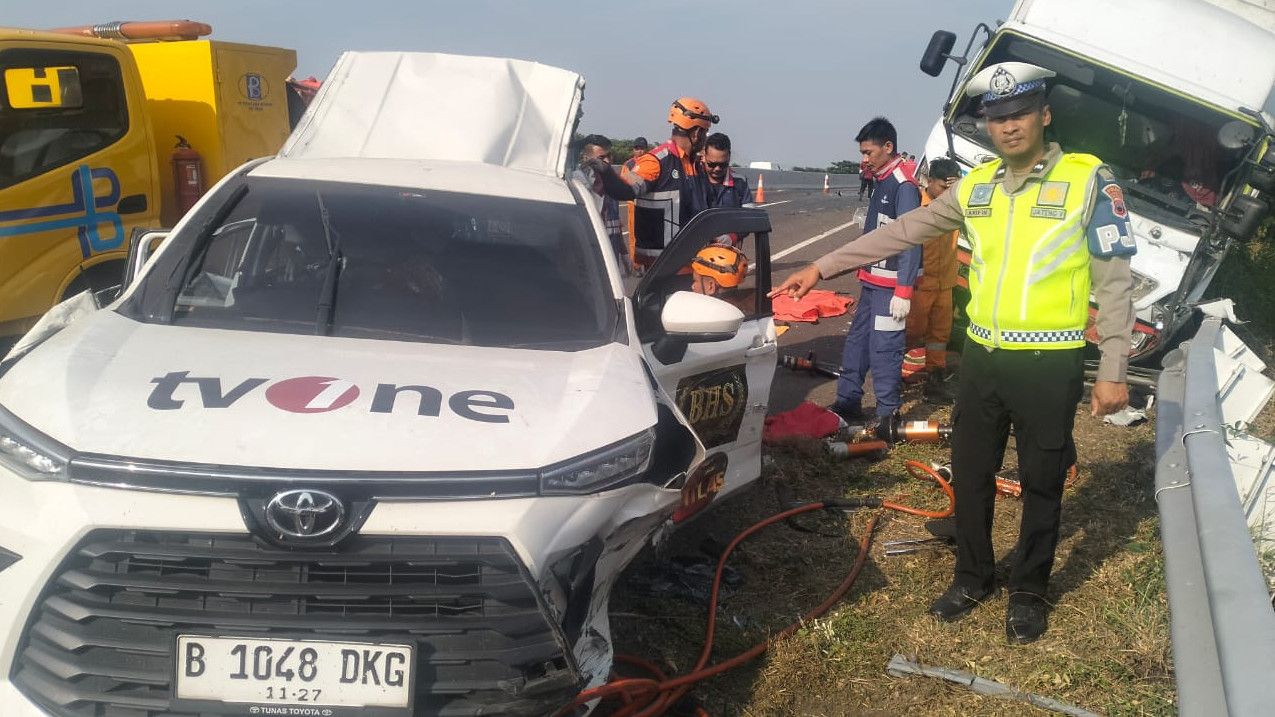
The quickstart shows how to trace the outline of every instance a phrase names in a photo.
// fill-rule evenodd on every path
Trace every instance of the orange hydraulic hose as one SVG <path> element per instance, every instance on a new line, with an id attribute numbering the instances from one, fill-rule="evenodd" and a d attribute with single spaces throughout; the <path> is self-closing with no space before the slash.
<path id="1" fill-rule="evenodd" d="M 662 714 L 684 696 L 694 684 L 733 668 L 763 654 L 773 642 L 793 633 L 806 622 L 822 616 L 844 596 L 853 585 L 866 562 L 879 516 L 870 519 L 856 559 L 846 577 L 825 601 L 797 621 L 743 653 L 715 665 L 707 666 L 714 640 L 719 590 L 726 561 L 739 544 L 762 529 L 800 514 L 825 509 L 824 502 L 815 502 L 780 512 L 753 525 L 735 537 L 723 552 L 719 559 L 711 590 L 704 646 L 694 668 L 690 673 L 671 679 L 624 678 L 581 692 L 572 702 L 557 713 L 559 717 L 566 715 L 572 710 L 594 700 L 627 694 L 635 698 L 648 698 L 646 703 L 635 702 L 616 712 L 613 717 L 651 717 Z M 640 666 L 656 675 L 662 674 L 652 663 L 626 656 L 617 656 L 617 660 Z"/>
<path id="2" fill-rule="evenodd" d="M 564 717 L 576 708 L 593 701 L 619 697 L 625 702 L 611 717 L 656 717 L 664 714 L 687 694 L 695 684 L 734 668 L 761 655 L 776 641 L 790 635 L 807 622 L 823 616 L 851 589 L 866 562 L 880 515 L 875 515 L 869 520 L 854 563 L 845 578 L 824 601 L 795 622 L 744 652 L 714 665 L 708 665 L 714 643 L 719 591 L 727 559 L 742 542 L 766 527 L 804 513 L 831 508 L 879 507 L 928 518 L 943 518 L 954 514 L 954 494 L 949 484 L 938 472 L 921 462 L 910 460 L 905 464 L 910 474 L 917 478 L 934 481 L 948 497 L 948 507 L 941 511 L 929 511 L 881 499 L 829 500 L 800 505 L 771 516 L 749 527 L 734 538 L 720 555 L 711 588 L 704 644 L 694 667 L 689 673 L 669 679 L 655 663 L 628 655 L 616 654 L 616 661 L 638 667 L 655 678 L 614 678 L 606 684 L 581 692 L 572 702 L 555 713 L 555 717 Z M 709 717 L 702 709 L 697 709 L 697 717 Z"/>
<path id="3" fill-rule="evenodd" d="M 941 511 L 931 511 L 912 507 L 889 501 L 882 501 L 882 507 L 917 516 L 930 519 L 946 518 L 954 514 L 955 508 L 955 500 L 954 493 L 949 483 L 945 480 L 933 469 L 921 462 L 909 459 L 904 465 L 914 478 L 931 480 L 937 484 L 948 497 L 948 507 Z"/>

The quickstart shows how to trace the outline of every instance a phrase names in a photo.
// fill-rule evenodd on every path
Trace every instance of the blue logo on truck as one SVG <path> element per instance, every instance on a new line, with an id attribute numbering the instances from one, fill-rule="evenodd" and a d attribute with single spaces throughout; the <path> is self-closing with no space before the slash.
<path id="1" fill-rule="evenodd" d="M 0 238 L 72 228 L 76 229 L 83 256 L 87 258 L 92 254 L 119 248 L 123 245 L 125 238 L 123 222 L 117 211 L 99 211 L 111 207 L 119 202 L 121 190 L 117 175 L 109 168 L 92 168 L 83 163 L 71 175 L 73 199 L 71 203 L 31 208 L 0 211 Z M 95 196 L 93 185 L 94 180 L 105 180 L 109 185 L 109 191 L 104 196 Z M 112 233 L 106 237 L 101 230 L 104 225 L 109 225 Z M 43 219 L 43 221 L 9 224 L 30 219 Z"/>

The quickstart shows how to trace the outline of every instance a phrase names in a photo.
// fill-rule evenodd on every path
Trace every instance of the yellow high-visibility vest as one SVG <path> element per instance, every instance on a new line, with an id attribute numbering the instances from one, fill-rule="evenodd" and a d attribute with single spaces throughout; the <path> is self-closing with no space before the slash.
<path id="1" fill-rule="evenodd" d="M 1058 349 L 1083 347 L 1088 314 L 1090 286 L 1090 257 L 1084 221 L 1091 189 L 1100 160 L 1088 154 L 1064 154 L 1042 180 L 1029 180 L 1014 194 L 1007 193 L 1000 180 L 1003 175 L 999 159 L 975 167 L 961 182 L 958 197 L 964 218 L 964 232 L 972 250 L 969 280 L 971 298 L 966 310 L 970 323 L 967 336 L 981 345 L 1010 349 Z"/>

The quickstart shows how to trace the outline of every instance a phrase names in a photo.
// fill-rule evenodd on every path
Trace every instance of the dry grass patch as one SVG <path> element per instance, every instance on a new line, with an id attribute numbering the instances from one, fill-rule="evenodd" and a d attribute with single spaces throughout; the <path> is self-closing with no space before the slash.
<path id="1" fill-rule="evenodd" d="M 885 558 L 883 541 L 928 536 L 920 519 L 891 513 L 880 522 L 870 560 L 853 590 L 829 615 L 804 627 L 753 664 L 700 686 L 695 694 L 712 715 L 1014 715 L 1046 713 L 1019 702 L 983 697 L 926 677 L 891 678 L 884 666 L 898 652 L 934 665 L 958 669 L 1110 715 L 1173 714 L 1174 707 L 1162 562 L 1152 485 L 1154 427 L 1116 428 L 1087 417 L 1087 408 L 1077 419 L 1081 477 L 1067 495 L 1051 599 L 1055 604 L 1049 633 L 1034 645 L 1011 647 L 1005 643 L 1003 624 L 1006 601 L 1004 592 L 957 624 L 941 624 L 925 614 L 929 602 L 951 582 L 952 556 L 945 550 Z M 821 534 L 803 533 L 778 526 L 742 547 L 732 565 L 745 574 L 745 585 L 721 606 L 715 659 L 726 658 L 762 639 L 822 600 L 849 569 L 868 516 L 862 512 L 849 516 L 825 515 L 804 522 Z M 936 446 L 901 446 L 883 463 L 831 463 L 809 445 L 778 450 L 758 487 L 728 501 L 675 536 L 662 554 L 694 554 L 705 538 L 724 543 L 739 530 L 780 508 L 779 494 L 800 498 L 879 495 L 937 507 L 944 502 L 936 489 L 906 476 L 903 459 L 946 460 L 946 450 Z M 703 637 L 703 606 L 681 599 L 634 599 L 621 587 L 615 600 L 617 649 L 663 660 L 678 671 L 690 668 Z M 994 541 L 1002 557 L 1013 547 L 1020 513 L 1016 499 L 998 499 Z"/>

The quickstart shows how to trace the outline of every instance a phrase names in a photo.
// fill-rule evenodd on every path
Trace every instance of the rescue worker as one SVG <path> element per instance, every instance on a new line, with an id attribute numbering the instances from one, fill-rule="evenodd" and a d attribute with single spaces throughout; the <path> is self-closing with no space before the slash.
<path id="1" fill-rule="evenodd" d="M 1090 154 L 1064 154 L 1056 143 L 1045 143 L 1044 132 L 1052 120 L 1044 82 L 1055 73 L 1026 63 L 1009 62 L 988 66 L 970 79 L 965 92 L 981 98 L 990 138 L 999 157 L 976 167 L 933 203 L 834 251 L 790 276 L 774 292 L 799 297 L 826 278 L 961 228 L 972 244 L 968 339 L 963 352 L 952 439 L 957 554 L 953 584 L 929 609 L 941 621 L 957 620 L 994 594 L 991 530 L 994 505 L 994 476 L 1001 464 L 1010 429 L 1014 431 L 1022 489 L 1022 519 L 1015 561 L 1007 580 L 1009 596 L 1005 627 L 1010 643 L 1034 642 L 1048 629 L 1046 594 L 1058 536 L 1063 485 L 1075 448 L 1071 432 L 1083 389 L 1083 353 L 1091 287 L 1098 303 L 1096 326 L 1101 359 L 1092 392 L 1091 415 L 1102 416 L 1119 410 L 1127 403 L 1126 366 L 1133 320 L 1130 257 L 1136 250 L 1123 195 L 1111 170 Z"/>
<path id="2" fill-rule="evenodd" d="M 872 193 L 872 181 L 871 170 L 867 162 L 864 161 L 859 164 L 859 200 L 863 201 L 865 194 L 870 198 Z"/>
<path id="3" fill-rule="evenodd" d="M 691 263 L 692 283 L 692 291 L 711 296 L 722 294 L 725 290 L 738 288 L 746 276 L 748 263 L 747 256 L 733 246 L 711 245 L 699 251 Z"/>
<path id="4" fill-rule="evenodd" d="M 612 143 L 607 137 L 593 133 L 583 138 L 579 159 L 579 178 L 590 188 L 592 197 L 597 204 L 607 234 L 618 261 L 627 273 L 632 273 L 627 246 L 623 236 L 618 202 L 602 190 L 602 183 L 593 167 L 596 162 L 605 163 L 609 166 L 613 160 L 611 151 Z"/>
<path id="5" fill-rule="evenodd" d="M 617 200 L 635 200 L 635 211 L 631 231 L 635 244 L 635 262 L 642 267 L 651 266 L 685 222 L 707 207 L 707 182 L 698 167 L 697 156 L 703 147 L 709 128 L 720 120 L 701 100 L 683 96 L 671 104 L 667 121 L 673 125 L 670 140 L 635 159 L 634 168 L 617 175 L 609 164 L 595 162 L 591 164 L 601 177 L 606 193 Z"/>
<path id="6" fill-rule="evenodd" d="M 730 165 L 731 161 L 731 142 L 729 137 L 722 133 L 714 133 L 707 137 L 703 151 L 702 162 L 708 182 L 708 208 L 725 207 L 739 208 L 754 201 L 746 177 L 734 175 Z"/>
<path id="7" fill-rule="evenodd" d="M 909 353 L 905 360 L 912 358 L 912 348 L 923 352 L 925 377 L 924 398 L 932 403 L 949 403 L 953 400 L 948 383 L 946 356 L 953 320 L 952 292 L 956 282 L 958 268 L 957 255 L 957 230 L 924 244 L 922 261 L 923 273 L 916 282 L 912 308 L 907 321 L 906 336 Z M 960 170 L 955 161 L 945 158 L 937 158 L 929 162 L 922 194 L 922 206 L 926 206 L 939 197 L 960 178 Z"/>
<path id="8" fill-rule="evenodd" d="M 831 408 L 849 423 L 863 423 L 862 401 L 866 376 L 871 372 L 876 402 L 876 417 L 885 419 L 897 412 L 902 404 L 902 366 L 905 349 L 905 330 L 915 280 L 920 270 L 922 249 L 912 247 L 860 270 L 858 276 L 861 288 L 859 302 L 844 343 L 837 397 Z M 902 157 L 896 153 L 897 131 L 887 119 L 879 117 L 867 123 L 855 138 L 876 184 L 869 203 L 864 226 L 865 235 L 920 206 L 920 195 L 914 179 L 902 170 Z"/>

